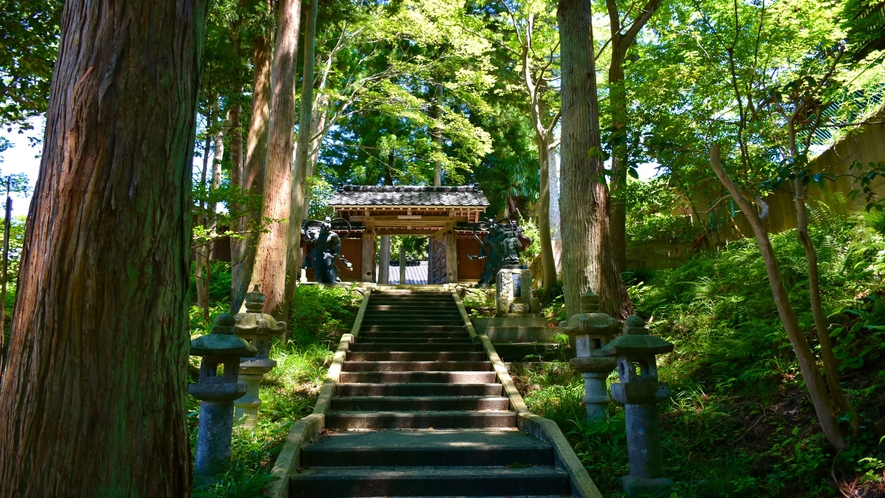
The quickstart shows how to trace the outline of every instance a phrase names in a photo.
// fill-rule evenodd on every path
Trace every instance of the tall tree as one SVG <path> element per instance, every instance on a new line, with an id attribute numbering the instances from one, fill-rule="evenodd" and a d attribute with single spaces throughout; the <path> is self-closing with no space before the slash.
<path id="1" fill-rule="evenodd" d="M 558 143 L 554 134 L 560 118 L 555 81 L 559 75 L 559 45 L 556 39 L 554 15 L 548 2 L 530 2 L 516 7 L 503 0 L 501 4 L 508 14 L 510 27 L 513 32 L 515 41 L 517 46 L 512 49 L 516 60 L 523 90 L 528 94 L 529 100 L 528 106 L 538 152 L 540 179 L 538 200 L 536 204 L 536 212 L 541 252 L 542 273 L 541 278 L 543 288 L 548 289 L 556 280 L 555 258 L 553 252 L 550 221 L 550 189 L 549 174 L 550 156 Z"/>
<path id="2" fill-rule="evenodd" d="M 251 23 L 252 63 L 253 77 L 250 119 L 247 133 L 243 169 L 239 174 L 233 173 L 230 179 L 239 178 L 239 183 L 232 182 L 232 187 L 239 187 L 245 195 L 260 196 L 264 186 L 264 173 L 267 156 L 268 125 L 270 117 L 271 67 L 273 56 L 273 4 L 271 0 L 253 0 L 249 5 L 254 5 L 255 21 Z M 237 230 L 242 234 L 242 238 L 234 240 L 232 247 L 232 307 L 236 310 L 240 308 L 251 280 L 257 238 L 250 231 L 261 224 L 261 209 L 248 210 L 246 206 L 237 206 L 242 214 L 237 220 Z"/>
<path id="3" fill-rule="evenodd" d="M 2 0 L 0 4 L 3 14 L 0 18 L 0 33 L 3 33 L 3 48 L 0 52 L 0 95 L 4 96 L 0 104 L 0 125 L 7 126 L 11 124 L 28 127 L 27 118 L 46 112 L 52 72 L 58 48 L 59 25 L 63 4 L 63 0 L 50 0 L 43 2 L 34 2 Z"/>
<path id="4" fill-rule="evenodd" d="M 62 17 L 59 57 L 54 73 L 39 180 L 30 210 L 13 326 L 9 363 L 0 388 L 0 496 L 18 497 L 126 495 L 130 496 L 187 496 L 191 482 L 185 407 L 188 351 L 187 309 L 191 168 L 200 63 L 207 1 L 132 0 L 111 5 L 69 0 Z"/>
<path id="5" fill-rule="evenodd" d="M 287 300 L 293 299 L 301 268 L 300 247 L 301 223 L 310 194 L 307 190 L 307 182 L 309 171 L 310 149 L 313 131 L 312 127 L 314 102 L 314 72 L 318 0 L 309 0 L 305 17 L 303 71 L 298 138 L 296 150 L 289 216 L 289 224 L 287 248 L 287 279 L 285 296 Z"/>
<path id="6" fill-rule="evenodd" d="M 599 136 L 599 117 L 596 93 L 595 65 L 591 22 L 590 3 L 584 0 L 559 0 L 557 15 L 560 29 L 562 80 L 561 184 L 562 188 L 560 200 L 561 212 L 569 214 L 562 220 L 563 254 L 562 267 L 566 314 L 570 316 L 580 312 L 580 296 L 597 280 L 599 271 L 592 258 L 593 250 L 600 245 L 600 215 L 606 211 L 607 196 L 599 190 L 606 185 L 598 180 L 603 173 Z"/>
<path id="7" fill-rule="evenodd" d="M 843 417 L 857 428 L 856 416 L 840 385 L 837 364 L 831 349 L 826 314 L 821 308 L 816 252 L 808 232 L 809 220 L 806 195 L 809 186 L 826 181 L 827 171 L 811 172 L 808 159 L 812 145 L 834 137 L 848 122 L 869 112 L 870 100 L 856 97 L 880 91 L 883 69 L 875 59 L 845 69 L 841 64 L 846 58 L 845 33 L 837 26 L 843 16 L 840 4 L 784 0 L 770 4 L 699 1 L 675 13 L 682 22 L 658 39 L 660 45 L 673 53 L 660 52 L 663 57 L 692 61 L 691 78 L 681 73 L 670 101 L 652 101 L 658 130 L 670 129 L 667 148 L 686 158 L 674 164 L 694 166 L 710 150 L 708 166 L 720 181 L 722 186 L 751 226 L 766 267 L 775 306 L 791 344 L 824 434 L 833 446 L 840 448 L 848 444 L 838 420 Z M 818 339 L 815 345 L 797 320 L 794 307 L 800 305 L 795 296 L 788 295 L 768 233 L 766 194 L 778 189 L 793 196 L 799 239 L 806 253 L 809 303 Z M 686 167 L 673 170 L 673 176 L 686 176 Z M 700 175 L 696 170 L 689 170 L 696 180 Z"/>
<path id="8" fill-rule="evenodd" d="M 611 126 L 611 176 L 610 231 L 613 261 L 618 274 L 626 269 L 626 205 L 622 195 L 628 174 L 634 177 L 638 177 L 635 166 L 629 162 L 627 145 L 628 121 L 628 98 L 625 86 L 625 64 L 628 51 L 634 44 L 640 31 L 659 8 L 663 0 L 649 0 L 636 12 L 631 12 L 636 4 L 632 4 L 626 12 L 622 12 L 616 0 L 605 0 L 609 19 L 611 55 L 608 73 L 608 96 Z"/>
<path id="9" fill-rule="evenodd" d="M 590 289 L 600 295 L 601 311 L 616 316 L 627 317 L 629 303 L 623 283 L 614 262 L 610 237 L 609 207 L 610 195 L 604 179 L 599 121 L 599 111 L 589 2 L 577 0 L 560 0 L 558 11 L 562 59 L 562 134 L 561 145 L 562 167 L 560 204 L 562 213 L 569 213 L 562 220 L 564 297 L 568 316 L 580 312 L 580 295 Z"/>
<path id="10" fill-rule="evenodd" d="M 286 272 L 288 227 L 286 220 L 290 213 L 293 156 L 294 150 L 294 126 L 296 117 L 295 94 L 295 74 L 301 11 L 301 0 L 283 0 L 279 4 L 276 44 L 271 74 L 271 96 L 267 159 L 265 168 L 262 210 L 262 218 L 270 221 L 267 229 L 259 234 L 250 286 L 257 285 L 267 298 L 265 308 L 269 312 L 277 312 L 284 298 Z M 288 220 L 292 223 L 300 223 L 300 220 Z"/>

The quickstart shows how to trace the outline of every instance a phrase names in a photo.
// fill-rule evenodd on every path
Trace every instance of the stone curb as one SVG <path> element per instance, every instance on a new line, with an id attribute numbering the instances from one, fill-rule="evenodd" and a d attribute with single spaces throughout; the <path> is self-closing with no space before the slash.
<path id="1" fill-rule="evenodd" d="M 289 494 L 289 475 L 297 470 L 300 462 L 300 451 L 303 445 L 325 429 L 325 417 L 335 390 L 349 346 L 359 334 L 362 322 L 367 309 L 372 289 L 368 288 L 365 293 L 351 332 L 342 336 L 312 414 L 294 423 L 278 456 L 271 471 L 274 479 L 264 488 L 264 496 L 275 498 L 287 498 Z"/>
<path id="2" fill-rule="evenodd" d="M 555 457 L 556 466 L 569 474 L 572 495 L 579 498 L 602 498 L 602 495 L 556 423 L 551 420 L 529 412 L 510 375 L 505 364 L 501 360 L 488 336 L 484 334 L 477 335 L 469 319 L 465 321 L 472 338 L 481 342 L 503 387 L 506 396 L 510 399 L 511 407 L 517 414 L 518 426 L 521 431 L 532 435 L 553 446 Z M 463 304 L 456 292 L 452 292 L 463 318 L 467 316 Z"/>

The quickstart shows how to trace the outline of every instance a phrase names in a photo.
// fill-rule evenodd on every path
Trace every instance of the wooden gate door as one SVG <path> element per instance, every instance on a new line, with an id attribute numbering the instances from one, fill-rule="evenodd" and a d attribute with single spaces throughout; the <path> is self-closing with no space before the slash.
<path id="1" fill-rule="evenodd" d="M 446 239 L 444 233 L 430 237 L 428 260 L 428 284 L 445 284 L 447 279 L 446 254 Z"/>

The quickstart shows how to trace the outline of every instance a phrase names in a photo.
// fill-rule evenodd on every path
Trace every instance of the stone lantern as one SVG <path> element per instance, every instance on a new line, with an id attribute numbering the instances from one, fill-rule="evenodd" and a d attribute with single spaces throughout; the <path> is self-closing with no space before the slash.
<path id="1" fill-rule="evenodd" d="M 246 386 L 237 382 L 240 357 L 254 355 L 257 350 L 246 341 L 234 335 L 234 317 L 226 313 L 217 317 L 211 333 L 195 339 L 191 342 L 190 355 L 201 356 L 199 383 L 189 385 L 188 390 L 190 394 L 201 401 L 195 468 L 198 481 L 202 481 L 225 470 L 230 464 L 230 449 L 232 429 L 233 401 L 246 393 Z"/>
<path id="2" fill-rule="evenodd" d="M 269 359 L 270 341 L 272 337 L 281 335 L 285 330 L 285 323 L 276 321 L 271 315 L 262 312 L 265 302 L 265 297 L 255 285 L 253 290 L 245 295 L 245 305 L 247 312 L 236 314 L 235 332 L 238 336 L 245 340 L 255 348 L 257 352 L 253 357 L 242 358 L 239 365 L 241 380 L 246 384 L 247 390 L 246 395 L 236 401 L 235 419 L 239 423 L 248 428 L 254 427 L 256 422 L 261 401 L 259 394 L 260 384 L 263 376 L 276 366 L 276 360 Z"/>
<path id="3" fill-rule="evenodd" d="M 600 351 L 601 355 L 616 358 L 620 383 L 611 384 L 611 393 L 615 401 L 625 406 L 627 438 L 630 474 L 621 478 L 622 489 L 630 496 L 649 494 L 655 495 L 664 493 L 673 482 L 663 476 L 662 454 L 656 404 L 669 398 L 669 390 L 667 384 L 658 381 L 655 355 L 671 352 L 674 348 L 673 344 L 649 334 L 644 321 L 635 315 L 627 319 L 625 334 L 613 340 Z"/>
<path id="4" fill-rule="evenodd" d="M 620 331 L 621 323 L 607 314 L 598 313 L 599 297 L 589 292 L 581 297 L 582 313 L 574 315 L 568 320 L 560 323 L 561 330 L 570 336 L 570 342 L 575 345 L 576 356 L 570 360 L 570 365 L 582 374 L 585 384 L 585 395 L 583 399 L 588 420 L 603 421 L 608 417 L 608 404 L 610 400 L 606 386 L 606 380 L 610 372 L 614 370 L 616 363 L 613 358 L 599 356 L 598 352 L 604 346 Z"/>

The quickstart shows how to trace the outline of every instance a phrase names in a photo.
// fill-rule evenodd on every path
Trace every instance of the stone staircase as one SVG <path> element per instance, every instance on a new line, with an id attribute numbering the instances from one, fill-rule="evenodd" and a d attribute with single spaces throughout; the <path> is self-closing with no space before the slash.
<path id="1" fill-rule="evenodd" d="M 569 474 L 554 467 L 554 454 L 552 446 L 518 430 L 516 416 L 480 343 L 472 342 L 451 292 L 407 291 L 373 291 L 358 336 L 349 348 L 325 422 L 326 430 L 301 450 L 300 469 L 290 480 L 289 496 L 561 496 L 570 494 Z"/>

